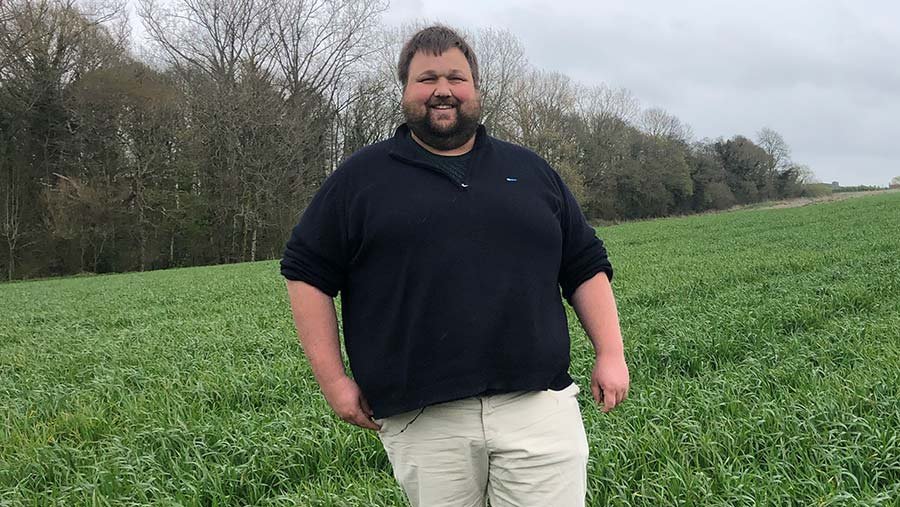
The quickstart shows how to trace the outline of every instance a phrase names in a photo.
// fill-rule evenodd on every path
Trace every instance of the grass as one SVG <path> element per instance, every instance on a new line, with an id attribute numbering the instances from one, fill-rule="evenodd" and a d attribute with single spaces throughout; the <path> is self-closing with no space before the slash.
<path id="1" fill-rule="evenodd" d="M 615 283 L 633 381 L 629 401 L 608 416 L 598 412 L 584 393 L 581 401 L 591 447 L 589 505 L 698 505 L 900 505 L 900 195 L 886 194 L 792 209 L 744 211 L 628 224 L 601 229 L 617 270 Z M 0 285 L 0 505 L 244 505 L 377 506 L 403 505 L 403 497 L 376 436 L 333 418 L 297 345 L 277 262 L 257 263 Z M 584 388 L 591 368 L 591 349 L 571 310 L 572 374 Z"/>

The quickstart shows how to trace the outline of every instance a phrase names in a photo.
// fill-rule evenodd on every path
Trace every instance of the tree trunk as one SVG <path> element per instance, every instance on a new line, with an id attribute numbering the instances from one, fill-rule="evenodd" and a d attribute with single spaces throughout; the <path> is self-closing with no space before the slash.
<path id="1" fill-rule="evenodd" d="M 146 251 L 147 235 L 145 225 L 145 220 L 143 204 L 139 204 L 139 231 L 140 265 L 139 269 L 142 273 L 146 268 Z"/>
<path id="2" fill-rule="evenodd" d="M 246 211 L 246 209 L 242 204 L 242 236 L 240 257 L 240 261 L 243 262 L 247 260 L 246 257 L 248 237 L 249 227 L 250 229 L 249 222 L 252 216 L 252 214 Z"/>
<path id="3" fill-rule="evenodd" d="M 12 242 L 8 242 L 9 257 L 8 272 L 8 281 L 12 281 L 14 276 L 15 263 L 14 258 L 14 245 Z"/>
<path id="4" fill-rule="evenodd" d="M 254 223 L 252 232 L 251 253 L 251 262 L 256 262 L 257 243 L 257 239 L 258 225 Z"/>
<path id="5" fill-rule="evenodd" d="M 173 230 L 170 237 L 169 252 L 169 266 L 170 268 L 175 266 L 174 257 L 175 233 L 175 230 Z M 175 190 L 174 194 L 175 200 L 175 206 L 176 212 L 180 210 L 180 202 L 179 185 L 177 181 L 174 186 Z M 176 225 L 173 229 L 177 228 Z"/>
<path id="6" fill-rule="evenodd" d="M 232 218 L 231 237 L 231 246 L 229 254 L 226 263 L 236 262 L 237 257 L 236 252 L 237 246 L 236 242 L 238 225 L 237 224 L 238 217 L 236 213 Z"/>
<path id="7" fill-rule="evenodd" d="M 21 223 L 20 206 L 21 198 L 19 194 L 20 187 L 17 184 L 15 170 L 11 165 L 8 172 L 9 178 L 9 184 L 5 186 L 5 201 L 4 206 L 5 218 L 2 227 L 3 232 L 6 237 L 9 255 L 8 275 L 9 281 L 12 281 L 15 275 L 15 255 L 16 247 L 19 237 Z"/>
<path id="8" fill-rule="evenodd" d="M 110 236 L 104 234 L 101 238 L 98 245 L 92 242 L 91 245 L 93 248 L 93 271 L 91 271 L 95 274 L 99 273 L 99 262 L 102 257 L 102 254 L 105 248 L 106 243 Z M 115 234 L 114 228 L 111 233 L 111 236 L 114 238 Z"/>
<path id="9" fill-rule="evenodd" d="M 85 273 L 85 262 L 86 244 L 82 234 L 82 238 L 79 242 L 80 250 L 79 273 Z"/>

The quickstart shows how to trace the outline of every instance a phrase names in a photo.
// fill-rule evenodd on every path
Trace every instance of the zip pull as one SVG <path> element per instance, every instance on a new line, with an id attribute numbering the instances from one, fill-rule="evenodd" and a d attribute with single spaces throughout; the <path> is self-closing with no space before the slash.
<path id="1" fill-rule="evenodd" d="M 467 188 L 470 186 L 466 183 L 462 183 L 459 185 L 463 188 Z"/>

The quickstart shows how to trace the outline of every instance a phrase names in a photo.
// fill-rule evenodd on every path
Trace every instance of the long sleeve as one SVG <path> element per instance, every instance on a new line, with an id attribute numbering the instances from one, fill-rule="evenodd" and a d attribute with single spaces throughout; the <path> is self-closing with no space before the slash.
<path id="1" fill-rule="evenodd" d="M 339 169 L 327 178 L 304 212 L 298 224 L 294 227 L 291 237 L 287 243 L 281 263 L 281 273 L 286 279 L 306 282 L 333 297 L 344 287 L 350 255 L 348 241 L 345 185 L 343 175 Z"/>
<path id="2" fill-rule="evenodd" d="M 600 272 L 604 272 L 612 281 L 613 269 L 603 243 L 596 235 L 595 229 L 589 225 L 574 196 L 562 180 L 557 177 L 563 196 L 562 208 L 560 218 L 563 235 L 563 250 L 559 276 L 559 283 L 562 288 L 563 296 L 571 303 L 571 298 L 576 289 L 583 283 Z"/>

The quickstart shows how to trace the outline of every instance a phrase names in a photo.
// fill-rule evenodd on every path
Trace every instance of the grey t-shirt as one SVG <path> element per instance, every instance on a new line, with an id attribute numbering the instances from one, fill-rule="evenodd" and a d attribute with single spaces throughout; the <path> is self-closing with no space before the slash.
<path id="1" fill-rule="evenodd" d="M 421 161 L 433 166 L 441 171 L 458 183 L 465 183 L 466 166 L 471 157 L 471 151 L 461 155 L 449 156 L 437 155 L 427 150 L 418 143 L 408 134 L 407 141 L 415 146 L 417 155 Z"/>

